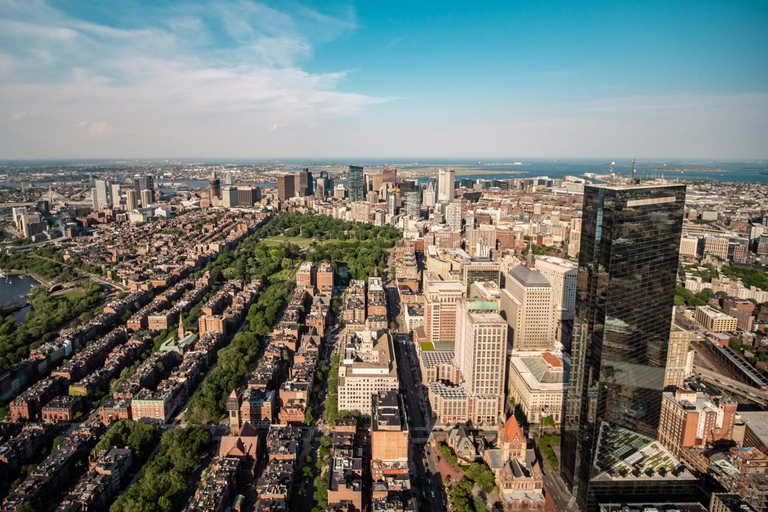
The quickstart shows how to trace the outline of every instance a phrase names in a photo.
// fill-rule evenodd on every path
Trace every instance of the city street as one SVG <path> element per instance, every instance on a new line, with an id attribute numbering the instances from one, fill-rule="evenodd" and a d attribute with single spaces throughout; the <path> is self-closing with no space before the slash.
<path id="1" fill-rule="evenodd" d="M 419 501 L 427 503 L 431 510 L 437 512 L 446 510 L 443 493 L 443 487 L 432 448 L 428 443 L 431 427 L 431 412 L 424 388 L 420 382 L 420 372 L 413 343 L 410 334 L 405 330 L 397 290 L 389 281 L 385 286 L 391 315 L 397 327 L 397 331 L 392 333 L 399 372 L 400 386 L 404 402 L 411 440 L 411 465 L 416 471 L 416 476 L 421 478 L 427 485 L 420 490 Z"/>

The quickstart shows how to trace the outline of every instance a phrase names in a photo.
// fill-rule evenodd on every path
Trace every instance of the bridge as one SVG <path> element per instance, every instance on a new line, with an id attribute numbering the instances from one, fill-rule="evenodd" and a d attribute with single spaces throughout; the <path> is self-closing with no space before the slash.
<path id="1" fill-rule="evenodd" d="M 738 395 L 748 400 L 764 406 L 768 405 L 768 392 L 762 390 L 762 389 L 751 386 L 744 383 L 698 365 L 694 365 L 694 373 L 698 375 L 702 381 L 706 382 L 723 389 L 734 395 Z"/>

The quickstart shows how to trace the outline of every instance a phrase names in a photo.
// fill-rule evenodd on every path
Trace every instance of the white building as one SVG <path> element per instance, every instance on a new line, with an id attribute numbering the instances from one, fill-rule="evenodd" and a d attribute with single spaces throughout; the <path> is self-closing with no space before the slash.
<path id="1" fill-rule="evenodd" d="M 397 366 L 392 339 L 387 330 L 372 331 L 368 323 L 366 329 L 346 336 L 340 348 L 341 359 L 339 366 L 338 399 L 338 409 L 346 411 L 356 410 L 365 415 L 370 415 L 372 411 L 372 398 L 374 394 L 399 389 L 399 382 L 397 372 Z"/>

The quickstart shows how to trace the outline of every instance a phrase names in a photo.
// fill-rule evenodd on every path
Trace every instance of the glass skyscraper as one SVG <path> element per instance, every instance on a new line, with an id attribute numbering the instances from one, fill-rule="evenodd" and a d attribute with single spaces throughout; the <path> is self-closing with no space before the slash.
<path id="1" fill-rule="evenodd" d="M 349 165 L 349 176 L 348 181 L 350 202 L 365 201 L 365 186 L 363 170 L 362 166 Z"/>
<path id="2" fill-rule="evenodd" d="M 581 510 L 596 510 L 597 502 L 614 494 L 622 494 L 621 502 L 633 502 L 632 497 L 644 493 L 659 493 L 669 484 L 671 496 L 676 494 L 675 486 L 686 487 L 673 479 L 651 479 L 655 489 L 633 483 L 632 475 L 622 480 L 614 471 L 619 463 L 647 439 L 655 440 L 658 427 L 673 306 L 686 188 L 679 184 L 657 184 L 630 181 L 626 183 L 585 187 L 575 316 L 574 320 L 570 384 L 566 397 L 562 444 L 562 475 Z"/>

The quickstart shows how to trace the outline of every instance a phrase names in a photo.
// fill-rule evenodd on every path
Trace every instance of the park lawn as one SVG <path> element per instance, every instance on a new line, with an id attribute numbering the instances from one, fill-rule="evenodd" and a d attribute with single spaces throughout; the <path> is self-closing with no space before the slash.
<path id="1" fill-rule="evenodd" d="M 288 237 L 280 235 L 279 236 L 269 237 L 263 240 L 266 245 L 270 246 L 274 246 L 281 245 L 284 243 L 293 243 L 301 247 L 307 247 L 311 242 L 313 240 L 302 236 Z"/>
<path id="2" fill-rule="evenodd" d="M 435 350 L 434 345 L 432 342 L 420 342 L 422 352 L 423 351 L 433 351 Z"/>
<path id="3" fill-rule="evenodd" d="M 70 291 L 63 294 L 61 295 L 71 301 L 77 300 L 85 296 L 87 292 L 81 291 Z"/>

